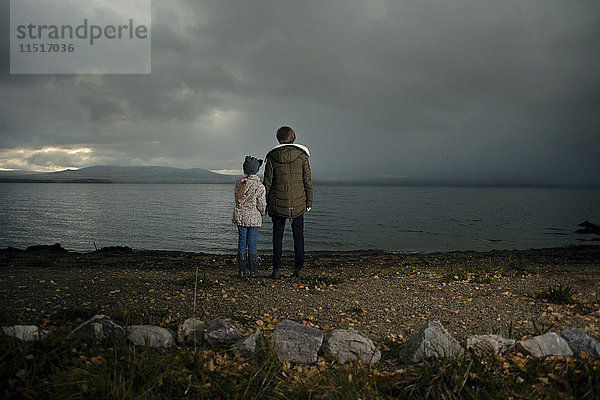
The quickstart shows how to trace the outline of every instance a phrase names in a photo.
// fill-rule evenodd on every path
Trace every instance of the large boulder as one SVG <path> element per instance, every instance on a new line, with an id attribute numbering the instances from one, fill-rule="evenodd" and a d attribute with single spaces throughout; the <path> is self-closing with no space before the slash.
<path id="1" fill-rule="evenodd" d="M 186 344 L 193 345 L 201 343 L 203 339 L 204 331 L 204 323 L 200 320 L 196 318 L 189 318 L 182 323 L 178 328 L 177 337 L 178 342 L 182 344 Z"/>
<path id="2" fill-rule="evenodd" d="M 256 330 L 255 332 L 242 339 L 235 343 L 232 347 L 232 351 L 237 354 L 243 357 L 250 357 L 259 349 L 268 347 L 268 343 L 266 339 L 260 330 Z"/>
<path id="3" fill-rule="evenodd" d="M 550 332 L 548 333 L 534 337 L 525 341 L 520 341 L 516 343 L 516 349 L 526 354 L 529 354 L 535 357 L 541 357 L 553 355 L 562 356 L 572 355 L 573 353 L 566 340 L 562 338 L 554 332 Z"/>
<path id="4" fill-rule="evenodd" d="M 215 319 L 209 321 L 204 324 L 203 338 L 209 346 L 216 347 L 229 346 L 242 338 L 242 335 L 238 328 L 229 322 L 221 319 Z"/>
<path id="5" fill-rule="evenodd" d="M 502 355 L 507 353 L 514 348 L 516 341 L 513 339 L 507 339 L 499 335 L 483 335 L 471 336 L 467 338 L 467 349 L 480 356 L 490 352 L 496 355 Z"/>
<path id="6" fill-rule="evenodd" d="M 367 336 L 360 332 L 352 330 L 340 329 L 336 329 L 327 334 L 323 342 L 321 349 L 326 357 L 337 360 L 341 362 L 347 362 L 351 360 L 359 360 L 366 364 L 373 364 L 378 362 L 381 358 L 381 353 Z"/>
<path id="7" fill-rule="evenodd" d="M 600 344 L 596 340 L 589 336 L 581 329 L 569 329 L 561 332 L 562 338 L 566 340 L 569 346 L 573 351 L 575 353 L 584 353 L 600 355 Z"/>
<path id="8" fill-rule="evenodd" d="M 77 326 L 70 334 L 72 336 L 76 336 L 82 338 L 85 342 L 96 344 L 107 338 L 113 339 L 119 341 L 125 341 L 126 335 L 127 334 L 124 328 L 112 321 L 107 315 L 99 314 L 84 322 Z"/>
<path id="9" fill-rule="evenodd" d="M 37 326 L 31 325 L 16 325 L 8 327 L 1 327 L 1 333 L 7 336 L 13 337 L 25 342 L 36 341 L 41 340 L 49 334 L 48 331 L 39 329 Z"/>
<path id="10" fill-rule="evenodd" d="M 323 341 L 323 334 L 320 330 L 297 323 L 290 320 L 282 320 L 274 331 L 271 344 L 272 349 L 280 360 L 305 364 L 317 363 L 318 353 Z"/>
<path id="11" fill-rule="evenodd" d="M 439 322 L 433 321 L 428 321 L 421 329 L 421 330 L 407 340 L 400 353 L 400 358 L 405 362 L 419 362 L 426 358 L 453 357 L 462 355 L 464 350 L 456 340 Z"/>
<path id="12" fill-rule="evenodd" d="M 146 325 L 138 325 L 134 326 L 129 326 L 127 330 L 128 330 L 127 340 L 136 345 L 155 347 L 168 347 L 174 344 L 174 338 L 172 333 L 168 330 L 162 327 Z"/>

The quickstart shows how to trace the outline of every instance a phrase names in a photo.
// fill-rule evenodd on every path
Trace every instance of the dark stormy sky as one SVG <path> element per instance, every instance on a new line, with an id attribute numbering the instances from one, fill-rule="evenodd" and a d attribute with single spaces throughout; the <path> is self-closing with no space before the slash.
<path id="1" fill-rule="evenodd" d="M 275 130 L 282 124 L 294 127 L 299 142 L 309 147 L 314 178 L 408 177 L 415 179 L 502 181 L 571 184 L 600 184 L 600 3 L 596 0 L 489 0 L 358 0 L 294 1 L 268 0 L 238 1 L 152 0 L 152 73 L 148 75 L 9 75 L 9 0 L 1 0 L 0 71 L 0 169 L 52 170 L 101 164 L 197 167 L 215 170 L 239 170 L 245 154 L 262 156 L 276 143 Z"/>

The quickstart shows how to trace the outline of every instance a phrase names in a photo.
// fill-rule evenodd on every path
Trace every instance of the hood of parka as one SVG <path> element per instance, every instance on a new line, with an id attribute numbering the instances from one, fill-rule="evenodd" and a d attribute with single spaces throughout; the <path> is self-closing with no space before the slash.
<path id="1" fill-rule="evenodd" d="M 305 146 L 297 144 L 282 144 L 272 148 L 266 156 L 271 158 L 276 162 L 285 164 L 290 163 L 294 161 L 303 154 L 310 156 L 309 150 Z"/>

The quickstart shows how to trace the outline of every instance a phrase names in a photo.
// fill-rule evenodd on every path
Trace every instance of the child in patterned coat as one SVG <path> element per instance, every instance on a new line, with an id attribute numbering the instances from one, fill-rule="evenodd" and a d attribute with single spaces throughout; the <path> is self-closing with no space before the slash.
<path id="1" fill-rule="evenodd" d="M 238 277 L 242 279 L 246 278 L 246 264 L 248 260 L 250 273 L 249 276 L 253 278 L 262 276 L 257 272 L 257 241 L 258 229 L 262 224 L 262 217 L 266 212 L 266 191 L 258 176 L 256 175 L 263 161 L 250 156 L 246 156 L 243 166 L 244 176 L 236 181 L 235 186 L 235 206 L 232 218 L 232 222 L 238 226 L 238 264 L 239 272 Z"/>

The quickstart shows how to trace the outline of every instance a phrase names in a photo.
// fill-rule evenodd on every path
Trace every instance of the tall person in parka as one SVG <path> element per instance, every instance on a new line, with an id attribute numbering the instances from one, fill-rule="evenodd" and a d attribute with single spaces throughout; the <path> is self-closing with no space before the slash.
<path id="1" fill-rule="evenodd" d="M 286 219 L 291 220 L 294 244 L 295 263 L 293 276 L 299 277 L 304 263 L 304 237 L 303 230 L 304 214 L 312 209 L 313 191 L 311 179 L 311 171 L 308 159 L 310 155 L 309 150 L 305 146 L 294 143 L 296 138 L 294 130 L 286 125 L 278 129 L 276 136 L 280 144 L 271 149 L 266 156 L 264 183 L 266 190 L 268 215 L 272 218 L 273 228 L 273 269 L 271 277 L 279 280 L 280 274 L 283 238 Z"/>

